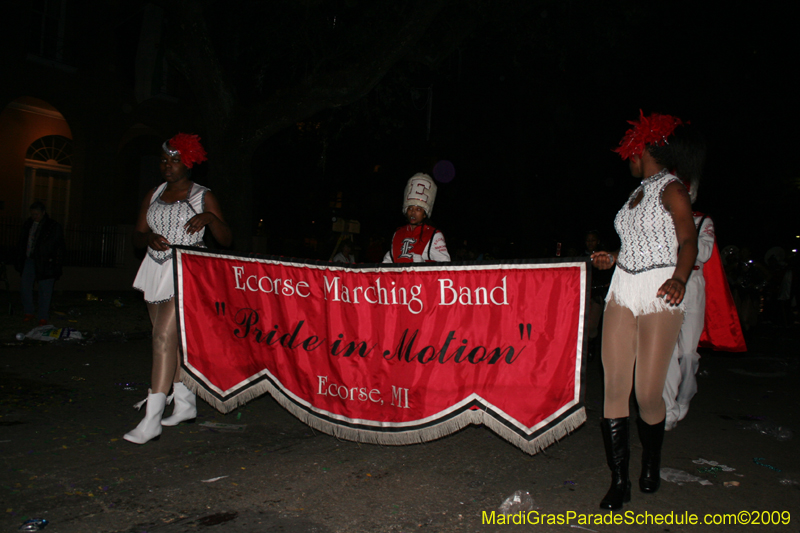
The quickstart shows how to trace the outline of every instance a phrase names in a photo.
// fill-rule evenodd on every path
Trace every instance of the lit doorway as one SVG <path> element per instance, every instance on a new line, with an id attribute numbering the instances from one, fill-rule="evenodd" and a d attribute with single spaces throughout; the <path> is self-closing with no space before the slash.
<path id="1" fill-rule="evenodd" d="M 53 135 L 40 138 L 33 142 L 27 150 L 25 162 L 25 172 L 23 216 L 27 218 L 27 211 L 32 202 L 39 201 L 44 203 L 50 216 L 66 226 L 69 218 L 70 179 L 72 163 L 72 141 L 63 136 Z"/>

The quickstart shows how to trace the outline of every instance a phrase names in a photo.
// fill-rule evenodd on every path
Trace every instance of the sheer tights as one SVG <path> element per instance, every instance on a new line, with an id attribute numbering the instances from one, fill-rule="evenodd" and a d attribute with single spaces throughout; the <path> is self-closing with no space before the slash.
<path id="1" fill-rule="evenodd" d="M 678 311 L 664 311 L 635 317 L 631 311 L 612 300 L 606 305 L 602 343 L 602 358 L 605 376 L 604 417 L 610 419 L 628 417 L 630 393 L 634 385 L 639 409 L 639 414 L 643 421 L 651 425 L 661 422 L 665 417 L 665 406 L 662 396 L 665 380 L 673 350 L 683 321 L 683 313 Z"/>
<path id="2" fill-rule="evenodd" d="M 152 393 L 162 392 L 168 395 L 173 383 L 180 380 L 180 374 L 177 321 L 174 302 L 172 298 L 169 301 L 157 304 L 147 303 L 148 310 L 153 328 L 152 336 L 153 356 L 153 362 L 151 378 L 151 389 Z"/>

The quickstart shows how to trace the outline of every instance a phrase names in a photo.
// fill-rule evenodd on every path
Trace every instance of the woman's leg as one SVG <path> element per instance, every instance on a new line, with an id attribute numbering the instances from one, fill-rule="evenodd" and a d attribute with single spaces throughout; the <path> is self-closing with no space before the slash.
<path id="1" fill-rule="evenodd" d="M 161 422 L 167 399 L 166 395 L 172 386 L 172 380 L 177 362 L 177 335 L 175 311 L 173 300 L 158 304 L 147 303 L 148 310 L 153 326 L 153 363 L 151 377 L 151 386 L 146 403 L 146 413 L 144 419 L 131 431 L 124 435 L 125 440 L 138 444 L 142 444 L 160 437 L 162 430 Z"/>
<path id="2" fill-rule="evenodd" d="M 665 419 L 665 408 L 663 396 L 664 385 L 670 362 L 683 321 L 683 313 L 676 311 L 662 311 L 662 312 L 639 316 L 638 341 L 635 375 L 635 390 L 641 418 L 648 424 L 656 424 Z"/>
<path id="3" fill-rule="evenodd" d="M 639 317 L 638 350 L 635 377 L 635 386 L 640 415 L 637 425 L 642 447 L 642 468 L 639 481 L 640 491 L 647 493 L 656 492 L 660 485 L 660 472 L 661 452 L 665 428 L 665 406 L 663 398 L 664 383 L 683 319 L 683 312 L 663 311 Z"/>
<path id="4" fill-rule="evenodd" d="M 175 426 L 183 422 L 191 423 L 195 420 L 197 415 L 196 400 L 196 395 L 180 381 L 182 369 L 179 363 L 181 355 L 180 348 L 177 348 L 175 353 L 176 361 L 175 369 L 172 380 L 174 407 L 171 416 L 162 419 L 160 423 L 164 426 Z"/>
<path id="5" fill-rule="evenodd" d="M 634 367 L 636 362 L 637 340 L 637 320 L 630 310 L 612 300 L 606 305 L 602 341 L 602 359 L 603 363 L 605 388 L 604 393 L 604 418 L 613 419 L 629 416 L 629 402 L 633 384 Z"/>
<path id="6" fill-rule="evenodd" d="M 176 366 L 172 381 L 173 383 L 177 383 L 181 382 L 182 369 L 180 364 L 181 358 L 181 350 L 179 345 L 176 349 Z M 177 322 L 176 327 L 177 329 Z"/>
<path id="7" fill-rule="evenodd" d="M 606 307 L 602 340 L 602 358 L 605 378 L 604 415 L 601 426 L 607 462 L 611 472 L 611 485 L 600 503 L 600 509 L 618 510 L 630 499 L 629 462 L 630 451 L 629 434 L 629 401 L 632 385 L 636 348 L 636 320 L 632 313 L 612 300 Z"/>
<path id="8" fill-rule="evenodd" d="M 174 303 L 172 299 L 166 302 L 155 304 L 148 303 L 147 305 L 153 327 L 152 341 L 153 351 L 153 364 L 151 378 L 151 388 L 154 393 L 161 393 L 168 394 L 170 390 L 178 368 L 178 337 L 176 316 Z"/>

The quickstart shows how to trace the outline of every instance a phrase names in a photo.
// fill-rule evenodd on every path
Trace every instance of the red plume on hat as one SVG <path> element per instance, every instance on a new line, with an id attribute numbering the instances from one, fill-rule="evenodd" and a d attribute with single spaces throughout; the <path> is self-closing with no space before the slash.
<path id="1" fill-rule="evenodd" d="M 641 109 L 638 121 L 628 121 L 633 127 L 628 130 L 620 142 L 620 146 L 612 151 L 618 152 L 624 161 L 634 155 L 639 156 L 643 154 L 646 145 L 651 144 L 658 146 L 668 143 L 667 138 L 672 135 L 676 127 L 685 123 L 679 118 L 654 112 L 645 118 Z"/>
<path id="2" fill-rule="evenodd" d="M 187 168 L 191 168 L 196 163 L 201 163 L 207 160 L 207 154 L 200 142 L 200 136 L 192 134 L 179 133 L 172 138 L 168 140 L 166 144 L 174 150 L 179 152 L 183 163 Z"/>

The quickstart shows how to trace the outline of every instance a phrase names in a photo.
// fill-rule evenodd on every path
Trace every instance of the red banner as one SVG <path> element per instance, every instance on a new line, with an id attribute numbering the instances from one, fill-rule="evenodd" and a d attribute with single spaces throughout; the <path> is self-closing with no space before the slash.
<path id="1" fill-rule="evenodd" d="M 471 424 L 484 424 L 528 453 L 536 453 L 585 422 L 582 385 L 585 311 L 588 300 L 588 260 L 578 259 L 488 264 L 346 265 L 249 256 L 221 255 L 197 249 L 176 247 L 174 266 L 185 384 L 224 413 L 266 392 L 308 425 L 345 439 L 384 444 L 406 444 L 433 440 Z"/>

